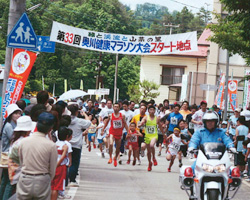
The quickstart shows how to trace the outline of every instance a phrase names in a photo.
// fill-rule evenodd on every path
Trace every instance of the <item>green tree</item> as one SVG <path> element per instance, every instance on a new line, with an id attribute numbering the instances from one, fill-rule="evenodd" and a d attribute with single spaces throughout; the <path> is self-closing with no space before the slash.
<path id="1" fill-rule="evenodd" d="M 161 86 L 152 81 L 143 80 L 143 81 L 138 84 L 133 84 L 129 85 L 128 90 L 128 92 L 127 92 L 131 100 L 136 101 L 134 102 L 139 103 L 142 99 L 147 101 L 151 99 L 153 99 L 159 96 L 161 94 L 158 92 L 154 92 L 157 91 L 159 88 Z"/>
<path id="2" fill-rule="evenodd" d="M 250 34 L 250 1 L 240 0 L 220 0 L 223 5 L 223 9 L 231 14 L 225 16 L 221 16 L 217 14 L 216 17 L 218 20 L 218 24 L 212 24 L 208 26 L 214 33 L 210 38 L 210 40 L 216 43 L 221 47 L 228 50 L 232 55 L 237 53 L 247 60 L 249 65 L 250 62 L 250 40 L 249 42 Z"/>

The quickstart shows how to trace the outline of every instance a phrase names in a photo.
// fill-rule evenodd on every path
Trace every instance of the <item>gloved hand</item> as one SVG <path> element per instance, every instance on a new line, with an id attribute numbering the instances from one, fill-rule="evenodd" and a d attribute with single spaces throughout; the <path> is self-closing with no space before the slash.
<path id="1" fill-rule="evenodd" d="M 233 153 L 237 153 L 237 152 L 236 148 L 232 147 L 228 149 Z"/>
<path id="2" fill-rule="evenodd" d="M 195 147 L 189 147 L 188 150 L 189 153 L 194 153 L 194 150 L 193 152 L 194 148 Z"/>

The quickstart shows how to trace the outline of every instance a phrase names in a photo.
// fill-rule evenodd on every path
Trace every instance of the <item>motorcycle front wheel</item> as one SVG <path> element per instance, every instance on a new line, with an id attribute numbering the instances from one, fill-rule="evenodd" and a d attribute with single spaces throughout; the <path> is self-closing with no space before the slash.
<path id="1" fill-rule="evenodd" d="M 207 199 L 210 200 L 218 200 L 219 198 L 219 190 L 215 189 L 209 189 L 207 192 Z"/>

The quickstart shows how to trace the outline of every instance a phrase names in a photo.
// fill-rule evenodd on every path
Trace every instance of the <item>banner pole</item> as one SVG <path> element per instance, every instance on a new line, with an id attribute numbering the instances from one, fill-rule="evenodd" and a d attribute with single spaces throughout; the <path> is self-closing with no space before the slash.
<path id="1" fill-rule="evenodd" d="M 113 103 L 117 102 L 116 101 L 117 91 L 116 92 L 117 88 L 117 82 L 118 68 L 118 55 L 120 54 L 116 54 L 116 64 L 115 71 L 114 86 L 114 92 Z"/>

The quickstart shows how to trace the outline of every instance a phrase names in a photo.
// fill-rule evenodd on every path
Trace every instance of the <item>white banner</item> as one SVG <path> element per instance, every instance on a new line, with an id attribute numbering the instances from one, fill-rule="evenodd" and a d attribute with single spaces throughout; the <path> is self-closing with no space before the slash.
<path id="1" fill-rule="evenodd" d="M 250 80 L 245 80 L 244 87 L 244 92 L 243 105 L 243 109 L 247 109 L 250 99 Z M 245 76 L 248 75 L 250 75 L 250 70 L 245 70 Z"/>
<path id="2" fill-rule="evenodd" d="M 188 99 L 186 99 L 187 97 L 187 91 L 188 83 L 187 85 L 188 80 L 188 76 L 189 75 L 186 74 L 182 75 L 182 83 L 181 92 L 181 96 L 180 100 L 183 101 Z"/>
<path id="3" fill-rule="evenodd" d="M 173 54 L 177 54 L 185 52 L 197 51 L 197 32 L 190 32 L 186 33 L 169 35 L 149 36 L 130 35 L 116 34 L 98 32 L 77 28 L 59 23 L 54 21 L 50 37 L 50 41 L 52 41 L 75 47 L 91 50 L 119 54 L 142 55 L 150 55 Z"/>

